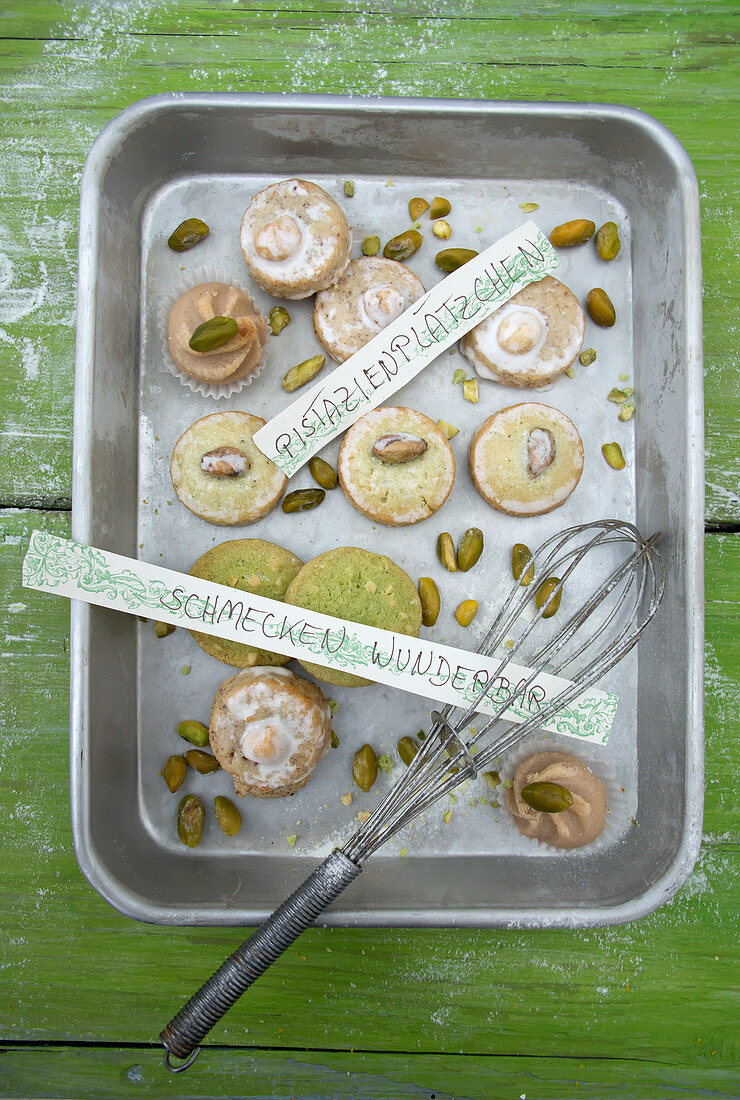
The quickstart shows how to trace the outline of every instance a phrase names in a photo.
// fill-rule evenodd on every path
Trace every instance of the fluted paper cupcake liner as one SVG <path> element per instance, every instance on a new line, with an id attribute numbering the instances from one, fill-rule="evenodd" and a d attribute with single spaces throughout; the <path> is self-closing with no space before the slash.
<path id="1" fill-rule="evenodd" d="M 157 308 L 157 314 L 164 366 L 170 374 L 193 392 L 216 399 L 231 397 L 250 384 L 260 374 L 264 364 L 271 337 L 269 326 L 260 362 L 247 377 L 219 384 L 210 384 L 202 382 L 188 375 L 177 366 L 170 352 L 168 335 L 169 325 L 169 314 L 176 301 L 189 290 L 200 283 L 213 282 L 221 282 L 240 290 L 247 296 L 256 314 L 264 319 L 264 315 L 254 300 L 249 290 L 240 282 L 236 280 L 223 268 L 218 265 L 210 263 L 193 269 L 183 276 L 175 288 L 162 299 Z"/>

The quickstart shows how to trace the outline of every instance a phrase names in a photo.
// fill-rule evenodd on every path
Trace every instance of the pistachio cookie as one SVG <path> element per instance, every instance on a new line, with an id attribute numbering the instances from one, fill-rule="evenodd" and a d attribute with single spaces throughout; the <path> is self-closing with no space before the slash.
<path id="1" fill-rule="evenodd" d="M 176 443 L 171 457 L 170 474 L 176 495 L 189 510 L 208 522 L 219 525 L 252 524 L 276 508 L 287 482 L 286 476 L 252 443 L 253 434 L 266 423 L 262 418 L 243 412 L 212 413 L 197 421 L 187 429 Z"/>
<path id="2" fill-rule="evenodd" d="M 313 319 L 316 335 L 327 354 L 340 363 L 345 361 L 399 316 L 426 291 L 421 280 L 403 264 L 398 261 L 375 257 L 354 259 L 336 284 L 316 296 Z"/>
<path id="3" fill-rule="evenodd" d="M 510 515 L 531 516 L 548 512 L 562 505 L 578 484 L 583 470 L 584 455 L 582 440 L 574 424 L 563 412 L 543 404 L 531 402 L 507 407 L 488 418 L 475 431 L 469 449 L 469 469 L 478 492 L 491 506 Z"/>
<path id="4" fill-rule="evenodd" d="M 284 547 L 259 539 L 239 539 L 225 542 L 209 550 L 198 559 L 190 570 L 190 575 L 238 590 L 283 601 L 288 586 L 304 564 L 300 559 Z M 221 661 L 238 668 L 246 668 L 258 665 L 286 665 L 290 658 L 243 643 L 217 637 L 192 630 L 191 634 L 203 651 Z M 238 605 L 239 599 L 235 597 L 233 602 Z"/>
<path id="5" fill-rule="evenodd" d="M 403 570 L 388 558 L 355 547 L 340 547 L 319 555 L 304 566 L 290 584 L 284 598 L 285 602 L 343 619 L 418 637 L 421 626 L 421 604 L 415 584 Z M 305 669 L 318 679 L 329 683 L 351 687 L 362 686 L 372 682 L 354 674 L 320 666 L 301 660 Z"/>
<path id="6" fill-rule="evenodd" d="M 459 346 L 481 377 L 511 386 L 536 388 L 554 381 L 561 376 L 575 359 L 582 347 L 585 330 L 585 317 L 576 297 L 564 284 L 549 275 L 528 285 L 462 338 Z"/>
<path id="7" fill-rule="evenodd" d="M 519 764 L 513 778 L 513 787 L 506 792 L 506 805 L 519 831 L 525 835 L 558 848 L 571 849 L 582 847 L 593 842 L 604 831 L 608 809 L 605 786 L 578 757 L 559 751 L 534 753 Z M 553 806 L 553 812 L 534 809 L 522 795 L 522 789 L 534 783 L 541 784 L 555 784 L 563 790 L 543 793 L 554 796 L 553 802 L 545 803 Z M 536 802 L 536 794 L 532 791 L 530 798 Z M 563 800 L 558 805 L 558 796 Z"/>
<path id="8" fill-rule="evenodd" d="M 251 277 L 270 295 L 290 299 L 302 299 L 335 283 L 349 263 L 351 244 L 351 232 L 344 213 L 331 196 L 318 185 L 301 179 L 290 179 L 272 184 L 254 196 L 242 219 L 240 235 L 241 248 Z"/>
<path id="9" fill-rule="evenodd" d="M 217 690 L 211 710 L 209 734 L 211 747 L 222 768 L 233 776 L 237 795 L 267 798 L 283 797 L 294 793 L 306 784 L 311 773 L 330 744 L 331 714 L 329 704 L 318 687 L 287 670 L 255 667 L 247 669 L 228 679 Z"/>
<path id="10" fill-rule="evenodd" d="M 171 308 L 168 320 L 168 344 L 174 362 L 181 371 L 202 383 L 217 385 L 237 381 L 247 377 L 259 366 L 267 334 L 266 322 L 244 291 L 225 283 L 207 282 L 194 286 L 178 299 Z"/>
<path id="11" fill-rule="evenodd" d="M 347 432 L 340 450 L 338 468 L 341 485 L 350 503 L 368 517 L 390 526 L 410 525 L 426 519 L 440 509 L 449 496 L 455 477 L 455 460 L 447 438 L 430 418 L 418 411 L 401 407 L 381 407 L 362 416 Z"/>

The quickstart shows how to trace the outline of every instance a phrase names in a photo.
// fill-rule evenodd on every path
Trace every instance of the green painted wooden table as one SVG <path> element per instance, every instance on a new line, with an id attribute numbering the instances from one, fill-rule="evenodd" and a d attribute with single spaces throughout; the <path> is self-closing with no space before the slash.
<path id="1" fill-rule="evenodd" d="M 0 786 L 2 857 L 0 861 L 0 1095 L 13 1096 L 378 1097 L 735 1097 L 739 1094 L 737 981 L 738 815 L 735 776 L 738 765 L 737 611 L 740 505 L 738 497 L 737 222 L 737 4 L 728 0 L 624 0 L 620 3 L 540 0 L 442 0 L 435 6 L 411 0 L 138 0 L 90 4 L 77 0 L 13 0 L 0 10 L 0 363 L 3 626 Z M 597 931 L 311 930 L 220 1025 L 210 1046 L 186 1077 L 170 1078 L 162 1070 L 157 1027 L 239 940 L 238 930 L 156 928 L 135 924 L 112 911 L 82 879 L 72 851 L 67 780 L 68 605 L 20 590 L 19 567 L 29 529 L 69 533 L 78 187 L 85 154 L 104 123 L 138 97 L 169 90 L 354 92 L 510 99 L 588 100 L 629 104 L 649 111 L 675 133 L 691 155 L 700 181 L 704 241 L 707 475 L 707 762 L 705 836 L 698 864 L 687 885 L 668 906 L 636 924 Z"/>

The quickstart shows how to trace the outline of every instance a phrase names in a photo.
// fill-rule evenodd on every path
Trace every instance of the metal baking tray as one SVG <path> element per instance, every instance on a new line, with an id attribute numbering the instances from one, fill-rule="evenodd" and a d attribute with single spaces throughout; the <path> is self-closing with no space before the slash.
<path id="1" fill-rule="evenodd" d="M 75 398 L 73 538 L 185 571 L 212 544 L 234 537 L 263 537 L 287 546 L 306 560 L 335 545 L 357 545 L 389 554 L 413 576 L 437 575 L 447 607 L 433 636 L 473 649 L 508 579 L 507 553 L 515 540 L 533 545 L 570 523 L 611 515 L 635 521 L 645 534 L 660 529 L 669 585 L 659 616 L 630 659 L 614 670 L 605 686 L 621 695 L 610 745 L 587 754 L 620 777 L 625 803 L 605 845 L 556 855 L 521 839 L 478 782 L 459 790 L 456 802 L 436 806 L 378 855 L 323 919 L 330 925 L 586 926 L 635 919 L 670 898 L 693 866 L 700 841 L 703 786 L 702 736 L 703 432 L 698 195 L 692 166 L 676 139 L 646 114 L 611 106 L 291 96 L 167 95 L 136 103 L 105 128 L 89 155 L 82 183 L 77 371 Z M 532 395 L 482 382 L 480 404 L 465 403 L 451 376 L 462 357 L 444 354 L 395 399 L 458 425 L 458 475 L 451 499 L 437 515 L 416 528 L 380 529 L 352 509 L 337 489 L 315 513 L 274 514 L 247 528 L 214 528 L 188 513 L 174 497 L 167 472 L 172 445 L 190 422 L 217 409 L 240 408 L 269 417 L 286 399 L 278 382 L 286 367 L 316 350 L 309 303 L 287 303 L 295 321 L 275 342 L 259 378 L 232 398 L 217 402 L 184 389 L 163 367 L 157 305 L 182 280 L 197 281 L 203 265 L 216 265 L 249 286 L 237 239 L 240 217 L 255 189 L 294 174 L 321 182 L 347 211 L 357 244 L 370 232 L 386 238 L 408 226 L 407 200 L 414 195 L 446 195 L 453 203 L 453 243 L 483 248 L 524 219 L 519 203 L 538 202 L 533 218 L 545 229 L 578 215 L 619 222 L 624 246 L 617 262 L 605 266 L 591 247 L 563 251 L 559 277 L 583 299 L 590 286 L 605 285 L 619 313 L 614 330 L 587 329 L 586 344 L 597 347 L 598 362 L 538 393 L 574 418 L 584 439 L 587 463 L 580 487 L 557 512 L 526 521 L 492 512 L 475 493 L 466 468 L 467 445 L 474 427 L 492 411 Z M 71 771 L 73 828 L 78 861 L 92 885 L 121 912 L 162 923 L 249 924 L 262 919 L 333 845 L 352 834 L 356 811 L 372 807 L 387 779 L 346 807 L 351 755 L 367 739 L 381 752 L 428 723 L 429 702 L 378 687 L 326 691 L 340 704 L 334 722 L 342 744 L 322 761 L 306 788 L 290 799 L 244 801 L 242 833 L 227 840 L 212 823 L 198 849 L 186 851 L 175 838 L 173 798 L 157 774 L 168 754 L 180 751 L 175 724 L 184 717 L 206 718 L 215 687 L 234 671 L 204 655 L 184 630 L 162 641 L 133 617 L 72 604 Z M 485 531 L 487 551 L 476 571 L 464 575 L 435 574 L 434 542 L 441 529 L 460 533 L 474 523 Z M 208 240 L 181 257 L 167 250 L 166 238 L 178 221 L 197 214 L 212 226 Z M 637 416 L 623 425 L 605 396 L 626 372 L 637 394 Z M 471 631 L 457 627 L 448 609 L 472 594 L 484 605 Z M 209 799 L 230 789 L 229 777 L 193 775 L 188 788 Z M 436 240 L 430 235 L 410 265 L 431 286 Z M 628 467 L 617 475 L 601 459 L 600 443 L 619 438 Z M 343 196 L 343 180 L 355 182 L 354 198 Z M 299 472 L 290 487 L 311 483 Z"/>

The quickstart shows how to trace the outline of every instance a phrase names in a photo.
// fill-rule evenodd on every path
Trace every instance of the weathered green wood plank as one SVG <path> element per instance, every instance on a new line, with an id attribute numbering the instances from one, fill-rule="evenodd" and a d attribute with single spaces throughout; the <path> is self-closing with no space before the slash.
<path id="1" fill-rule="evenodd" d="M 254 1100 L 431 1100 L 487 1100 L 524 1096 L 534 1100 L 605 1100 L 682 1100 L 699 1095 L 716 1100 L 736 1100 L 739 1075 L 734 1068 L 715 1064 L 717 1055 L 707 1050 L 701 1063 L 691 1067 L 667 1065 L 657 1060 L 502 1057 L 370 1053 L 237 1050 L 205 1051 L 187 1074 L 172 1078 L 163 1068 L 160 1051 L 145 1049 L 71 1049 L 46 1047 L 40 1048 L 10 1048 L 0 1054 L 0 1087 L 5 1098 L 74 1096 L 76 1100 L 125 1100 L 129 1097 L 175 1097 L 179 1100 L 237 1100 L 246 1096 Z"/>
<path id="2" fill-rule="evenodd" d="M 137 0 L 124 5 L 43 3 L 20 0 L 0 16 L 0 136 L 5 154 L 0 165 L 3 208 L 0 214 L 0 355 L 5 364 L 0 383 L 0 437 L 14 459 L 0 471 L 0 501 L 29 504 L 65 501 L 70 494 L 75 254 L 79 173 L 88 147 L 103 124 L 133 99 L 166 90 L 314 91 L 621 102 L 648 109 L 684 141 L 699 173 L 704 217 L 708 519 L 719 523 L 740 520 L 738 453 L 732 440 L 739 415 L 737 331 L 728 321 L 737 308 L 737 151 L 732 120 L 737 113 L 736 8 L 732 2 L 694 3 L 680 10 L 675 3 L 576 3 L 563 10 L 526 2 L 441 4 L 432 17 L 413 4 L 380 0 L 369 13 L 344 0 L 325 0 L 300 6 L 260 3 Z"/>
<path id="3" fill-rule="evenodd" d="M 736 1065 L 737 965 L 740 829 L 734 786 L 740 758 L 737 736 L 737 653 L 729 643 L 737 622 L 739 537 L 713 535 L 708 541 L 708 645 L 712 654 L 707 801 L 708 834 L 697 868 L 676 900 L 635 925 L 584 932 L 497 932 L 454 930 L 311 930 L 223 1021 L 211 1038 L 230 1045 L 511 1056 L 530 1051 L 545 1059 L 637 1059 L 686 1067 L 685 1081 L 705 1067 L 720 1095 L 723 1082 L 712 1067 Z M 0 713 L 0 820 L 5 821 L 0 878 L 0 1012 L 5 1039 L 151 1042 L 172 1012 L 240 940 L 240 930 L 156 928 L 131 922 L 114 913 L 83 880 L 72 856 L 67 788 L 67 608 L 65 601 L 23 591 L 18 584 L 24 537 L 36 525 L 65 534 L 68 516 L 14 511 L 1 513 L 0 580 L 11 610 L 3 609 L 2 698 L 11 702 Z"/>

